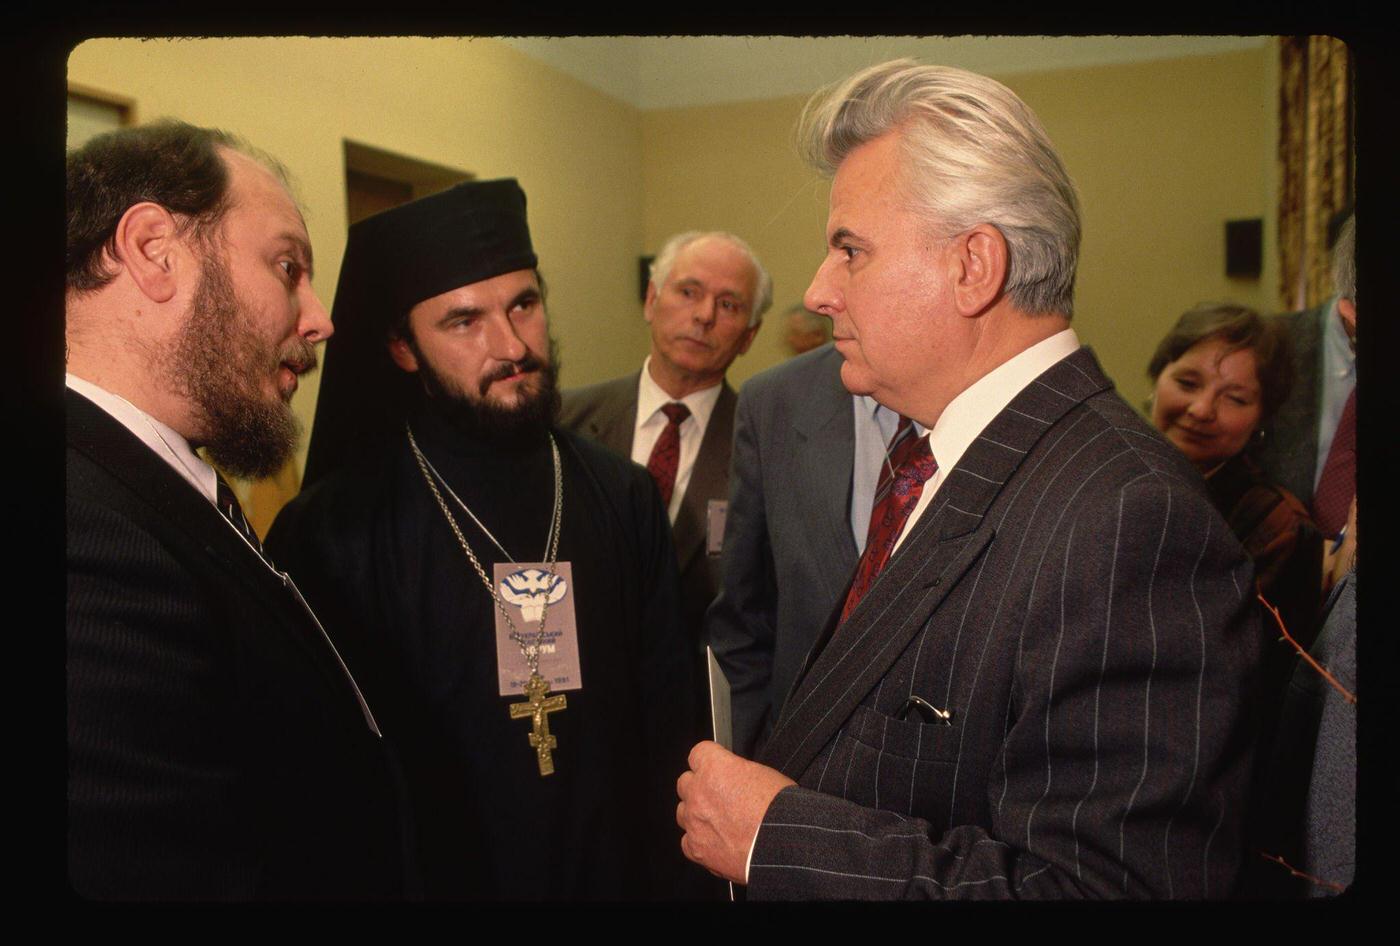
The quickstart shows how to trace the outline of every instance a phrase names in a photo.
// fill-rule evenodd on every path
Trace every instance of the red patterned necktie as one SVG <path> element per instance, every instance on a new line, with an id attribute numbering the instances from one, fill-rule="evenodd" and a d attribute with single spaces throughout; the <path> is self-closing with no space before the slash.
<path id="1" fill-rule="evenodd" d="M 1336 536 L 1347 521 L 1351 501 L 1356 491 L 1356 426 L 1355 421 L 1356 393 L 1354 388 L 1346 402 L 1327 456 L 1313 500 L 1313 514 L 1320 531 L 1326 536 Z"/>
<path id="2" fill-rule="evenodd" d="M 873 584 L 890 557 L 897 539 L 921 495 L 925 483 L 937 470 L 937 463 L 930 451 L 927 435 L 917 438 L 909 436 L 896 446 L 889 463 L 895 472 L 887 481 L 882 473 L 881 484 L 885 489 L 877 488 L 866 544 L 843 608 L 839 624 L 844 622 Z"/>
<path id="3" fill-rule="evenodd" d="M 912 421 L 904 415 L 898 415 L 898 423 L 889 443 L 886 448 L 886 462 L 882 463 L 878 475 L 872 508 L 888 490 L 898 458 L 903 457 L 908 448 L 907 444 L 913 433 Z"/>
<path id="4" fill-rule="evenodd" d="M 661 407 L 662 412 L 667 416 L 668 422 L 656 441 L 649 458 L 647 468 L 657 484 L 664 506 L 669 508 L 678 469 L 680 450 L 680 426 L 690 414 L 690 409 L 680 402 L 670 402 Z"/>

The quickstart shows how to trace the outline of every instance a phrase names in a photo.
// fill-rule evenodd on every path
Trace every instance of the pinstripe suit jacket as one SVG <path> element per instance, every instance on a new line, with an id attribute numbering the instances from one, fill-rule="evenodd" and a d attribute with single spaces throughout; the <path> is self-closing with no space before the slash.
<path id="1" fill-rule="evenodd" d="M 67 437 L 66 490 L 67 558 L 66 649 L 68 757 L 67 853 L 69 882 L 82 897 L 125 900 L 359 899 L 404 896 L 405 878 L 396 764 L 360 709 L 353 682 L 314 620 L 209 502 L 115 419 L 71 389 L 66 393 Z"/>
<path id="2" fill-rule="evenodd" d="M 1259 642 L 1251 564 L 1205 494 L 1204 483 L 1186 461 L 1117 396 L 1087 348 L 1054 365 L 1018 394 L 967 450 L 883 573 L 840 631 L 819 643 L 760 759 L 798 781 L 773 799 L 757 836 L 749 878 L 750 898 L 915 898 L 1204 897 L 1230 894 L 1240 856 L 1240 824 L 1253 735 L 1244 712 Z M 953 713 L 949 724 L 900 713 L 911 694 Z"/>

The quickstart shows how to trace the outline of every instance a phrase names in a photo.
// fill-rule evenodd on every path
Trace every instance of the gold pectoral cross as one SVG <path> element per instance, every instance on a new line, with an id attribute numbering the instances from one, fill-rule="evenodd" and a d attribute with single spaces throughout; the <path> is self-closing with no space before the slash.
<path id="1" fill-rule="evenodd" d="M 557 738 L 549 733 L 548 713 L 565 709 L 567 697 L 563 694 L 548 696 L 549 684 L 535 671 L 530 677 L 525 687 L 526 701 L 509 705 L 511 719 L 531 718 L 532 730 L 528 737 L 529 743 L 536 751 L 540 775 L 546 776 L 555 772 L 551 752 L 557 745 Z"/>

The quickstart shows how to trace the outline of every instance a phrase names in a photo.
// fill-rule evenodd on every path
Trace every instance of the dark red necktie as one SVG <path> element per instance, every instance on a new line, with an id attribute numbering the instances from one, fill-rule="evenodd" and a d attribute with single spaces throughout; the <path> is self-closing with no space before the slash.
<path id="1" fill-rule="evenodd" d="M 918 502 L 925 483 L 938 469 L 926 436 L 915 438 L 910 435 L 896 445 L 889 462 L 894 471 L 892 477 L 886 478 L 883 472 L 876 492 L 866 544 L 841 613 L 840 624 L 845 621 L 874 582 L 890 557 L 897 539 Z M 898 429 L 894 438 L 900 438 Z"/>
<path id="2" fill-rule="evenodd" d="M 1354 388 L 1346 402 L 1326 459 L 1313 500 L 1313 514 L 1320 531 L 1326 536 L 1336 536 L 1347 521 L 1350 504 L 1356 492 L 1356 428 L 1355 419 L 1356 393 Z"/>
<path id="3" fill-rule="evenodd" d="M 913 436 L 913 428 L 911 420 L 903 415 L 898 415 L 897 426 L 886 449 L 886 461 L 880 465 L 872 508 L 888 490 L 898 458 L 904 456 L 909 439 Z"/>
<path id="4" fill-rule="evenodd" d="M 680 451 L 680 426 L 690 414 L 690 409 L 678 401 L 662 405 L 661 409 L 669 421 L 655 442 L 646 467 L 654 479 L 660 492 L 663 506 L 669 507 L 674 488 L 678 468 Z"/>

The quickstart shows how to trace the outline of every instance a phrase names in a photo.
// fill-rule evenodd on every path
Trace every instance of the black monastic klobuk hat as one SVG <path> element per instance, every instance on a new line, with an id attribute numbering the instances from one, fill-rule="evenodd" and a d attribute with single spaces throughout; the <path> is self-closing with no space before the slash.
<path id="1" fill-rule="evenodd" d="M 334 333 L 327 346 L 302 487 L 367 453 L 380 449 L 387 439 L 398 434 L 422 390 L 417 376 L 398 369 L 386 351 L 390 327 L 417 303 L 457 288 L 514 271 L 538 267 L 527 224 L 525 194 L 515 179 L 466 183 L 373 216 L 351 226 L 332 308 Z"/>

